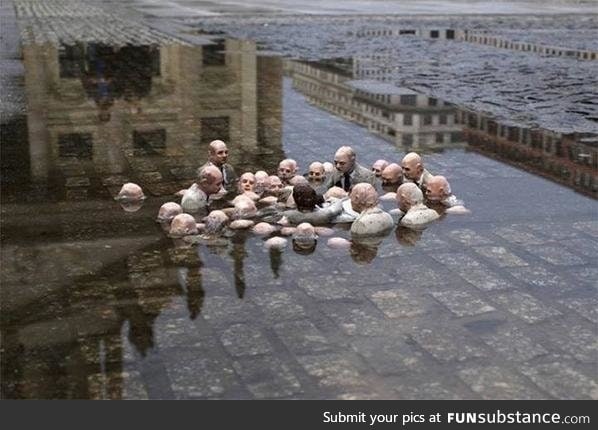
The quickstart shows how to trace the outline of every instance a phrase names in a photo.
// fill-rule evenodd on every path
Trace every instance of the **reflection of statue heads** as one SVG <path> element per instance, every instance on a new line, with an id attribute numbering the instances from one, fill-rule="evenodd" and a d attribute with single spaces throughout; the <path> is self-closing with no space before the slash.
<path id="1" fill-rule="evenodd" d="M 322 163 L 318 162 L 314 162 L 310 164 L 308 172 L 309 179 L 313 181 L 322 181 L 325 176 L 325 171 L 324 166 Z"/>
<path id="2" fill-rule="evenodd" d="M 430 178 L 426 184 L 426 198 L 431 201 L 440 201 L 447 197 L 451 195 L 451 190 L 450 185 L 448 181 L 444 176 L 438 175 Z"/>
<path id="3" fill-rule="evenodd" d="M 388 161 L 381 159 L 375 162 L 372 166 L 372 171 L 374 172 L 375 176 L 379 178 L 380 177 L 383 170 L 389 165 Z"/>
<path id="4" fill-rule="evenodd" d="M 222 186 L 223 181 L 223 177 L 221 171 L 217 167 L 213 166 L 206 166 L 200 170 L 198 177 L 198 185 L 201 190 L 207 195 L 215 194 L 219 192 Z"/>
<path id="5" fill-rule="evenodd" d="M 197 234 L 198 232 L 197 225 L 194 217 L 190 214 L 182 213 L 183 214 L 176 215 L 171 222 L 170 235 L 175 237 L 179 237 L 189 235 Z"/>
<path id="6" fill-rule="evenodd" d="M 331 198 L 336 198 L 341 199 L 348 196 L 348 193 L 340 187 L 334 186 L 335 187 L 331 187 L 324 195 L 324 197 L 327 201 Z"/>
<path id="7" fill-rule="evenodd" d="M 335 154 L 334 161 L 335 168 L 342 173 L 347 173 L 352 171 L 354 167 L 356 159 L 356 155 L 354 151 L 350 146 L 344 146 L 339 148 Z"/>
<path id="8" fill-rule="evenodd" d="M 399 225 L 395 232 L 396 240 L 401 244 L 405 246 L 414 246 L 421 238 L 423 233 L 423 229 L 413 229 L 402 226 Z"/>
<path id="9" fill-rule="evenodd" d="M 378 197 L 377 193 L 375 189 L 371 184 L 367 183 L 357 183 L 353 188 L 350 195 L 352 208 L 357 212 L 361 212 L 366 209 L 374 207 L 378 204 Z"/>
<path id="10" fill-rule="evenodd" d="M 416 184 L 412 183 L 405 183 L 398 188 L 396 197 L 398 206 L 401 211 L 406 212 L 413 206 L 423 202 L 423 194 L 420 189 Z"/>
<path id="11" fill-rule="evenodd" d="M 240 176 L 238 186 L 238 191 L 241 192 L 254 192 L 256 179 L 253 173 L 249 172 L 245 172 Z"/>
<path id="12" fill-rule="evenodd" d="M 163 228 L 168 230 L 170 229 L 170 225 L 174 217 L 184 212 L 183 211 L 182 207 L 178 204 L 174 202 L 167 202 L 160 207 L 158 215 L 156 221 L 161 224 Z"/>
<path id="13" fill-rule="evenodd" d="M 209 161 L 216 165 L 216 166 L 220 167 L 227 162 L 229 152 L 225 143 L 221 140 L 215 140 L 210 142 L 209 146 L 208 157 Z"/>
<path id="14" fill-rule="evenodd" d="M 412 152 L 405 155 L 401 163 L 403 174 L 405 177 L 411 180 L 418 180 L 422 174 L 424 169 L 422 160 L 420 156 L 416 152 Z"/>
<path id="15" fill-rule="evenodd" d="M 402 181 L 402 167 L 395 163 L 390 163 L 381 173 L 382 185 L 388 186 L 389 185 L 394 185 L 398 186 Z"/>
<path id="16" fill-rule="evenodd" d="M 370 238 L 354 238 L 351 242 L 350 253 L 355 263 L 360 264 L 368 264 L 372 262 L 377 255 L 378 248 L 383 239 L 379 237 L 374 237 Z"/>
<path id="17" fill-rule="evenodd" d="M 317 241 L 317 237 L 315 229 L 311 224 L 307 223 L 302 223 L 297 226 L 293 235 L 293 249 L 297 252 L 301 254 L 308 254 L 312 253 L 315 249 Z"/>
<path id="18" fill-rule="evenodd" d="M 318 195 L 314 189 L 310 186 L 306 184 L 299 184 L 294 186 L 292 195 L 298 210 L 302 211 L 313 211 L 316 205 L 322 203 L 323 201 L 322 197 Z"/>
<path id="19" fill-rule="evenodd" d="M 291 159 L 286 159 L 279 162 L 278 172 L 278 176 L 281 180 L 286 181 L 290 180 L 296 174 L 297 168 L 297 164 L 295 160 Z"/>

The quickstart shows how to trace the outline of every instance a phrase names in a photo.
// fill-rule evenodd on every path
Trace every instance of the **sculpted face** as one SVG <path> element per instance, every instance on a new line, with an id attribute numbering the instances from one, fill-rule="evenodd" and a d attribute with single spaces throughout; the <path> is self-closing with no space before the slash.
<path id="1" fill-rule="evenodd" d="M 219 140 L 215 140 L 210 143 L 209 148 L 209 160 L 217 166 L 221 166 L 227 162 L 229 152 L 226 145 L 223 141 Z"/>
<path id="2" fill-rule="evenodd" d="M 183 213 L 182 207 L 178 204 L 174 202 L 167 202 L 162 205 L 159 210 L 157 221 L 161 223 L 165 223 L 169 225 L 173 218 L 177 215 Z"/>
<path id="3" fill-rule="evenodd" d="M 334 164 L 336 169 L 343 174 L 352 171 L 354 167 L 355 161 L 355 157 L 348 149 L 340 148 L 336 153 L 334 159 Z"/>
<path id="4" fill-rule="evenodd" d="M 325 175 L 325 172 L 323 164 L 319 162 L 315 162 L 310 164 L 308 173 L 309 179 L 315 181 L 319 181 L 323 179 Z"/>
<path id="5" fill-rule="evenodd" d="M 404 176 L 409 179 L 414 181 L 418 180 L 423 172 L 423 165 L 421 161 L 421 157 L 415 153 L 408 153 L 403 159 L 401 165 Z"/>
<path id="6" fill-rule="evenodd" d="M 397 204 L 400 210 L 406 213 L 418 200 L 421 201 L 423 197 L 421 191 L 416 184 L 412 183 L 405 183 L 400 186 L 397 190 L 396 196 L 397 200 Z"/>
<path id="7" fill-rule="evenodd" d="M 372 170 L 377 178 L 381 177 L 382 171 L 387 167 L 389 163 L 385 160 L 380 159 L 375 162 L 372 166 Z"/>
<path id="8" fill-rule="evenodd" d="M 222 174 L 219 169 L 213 166 L 209 166 L 204 168 L 199 183 L 200 188 L 208 195 L 215 194 L 219 192 L 222 186 L 223 180 Z"/>
<path id="9" fill-rule="evenodd" d="M 178 215 L 174 217 L 171 224 L 170 233 L 173 236 L 183 236 L 188 235 L 197 234 L 198 231 L 196 222 L 193 216 L 189 214 L 184 213 Z"/>
<path id="10" fill-rule="evenodd" d="M 366 209 L 373 207 L 378 203 L 378 199 L 377 192 L 371 184 L 365 183 L 359 183 L 354 186 L 352 190 L 350 195 L 351 203 L 352 208 L 357 212 L 361 212 Z"/>
<path id="11" fill-rule="evenodd" d="M 402 177 L 402 170 L 400 166 L 395 163 L 391 163 L 382 171 L 381 175 L 382 185 L 389 185 L 400 184 Z"/>
<path id="12" fill-rule="evenodd" d="M 269 177 L 267 173 L 263 171 L 259 171 L 255 173 L 255 187 L 253 191 L 258 194 L 261 194 L 267 190 L 268 190 L 270 182 L 269 181 Z"/>
<path id="13" fill-rule="evenodd" d="M 449 185 L 447 180 L 442 176 L 434 176 L 427 182 L 426 187 L 425 194 L 427 199 L 434 202 L 442 200 L 449 195 Z"/>
<path id="14" fill-rule="evenodd" d="M 239 191 L 244 192 L 253 192 L 255 188 L 255 185 L 256 181 L 255 177 L 252 173 L 248 172 L 242 174 L 239 180 Z"/>
<path id="15" fill-rule="evenodd" d="M 296 169 L 296 164 L 291 160 L 284 160 L 279 163 L 278 172 L 278 177 L 282 180 L 287 181 L 291 179 L 295 175 Z"/>
<path id="16" fill-rule="evenodd" d="M 279 195 L 283 188 L 284 187 L 281 180 L 278 176 L 270 176 L 269 179 L 270 180 L 269 191 L 272 195 Z"/>

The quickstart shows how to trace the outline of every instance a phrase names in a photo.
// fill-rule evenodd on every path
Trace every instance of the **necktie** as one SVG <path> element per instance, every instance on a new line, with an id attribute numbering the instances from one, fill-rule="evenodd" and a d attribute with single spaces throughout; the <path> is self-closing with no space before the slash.
<path id="1" fill-rule="evenodd" d="M 351 180 L 350 175 L 349 173 L 345 173 L 344 176 L 344 190 L 348 192 L 350 190 L 351 184 Z"/>

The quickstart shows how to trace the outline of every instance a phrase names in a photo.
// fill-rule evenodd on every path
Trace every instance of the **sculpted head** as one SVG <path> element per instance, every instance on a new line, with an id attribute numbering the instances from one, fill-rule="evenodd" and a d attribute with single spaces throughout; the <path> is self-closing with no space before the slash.
<path id="1" fill-rule="evenodd" d="M 145 199 L 145 197 L 142 188 L 138 185 L 134 183 L 125 183 L 121 188 L 115 200 L 124 201 L 139 201 Z"/>
<path id="2" fill-rule="evenodd" d="M 298 210 L 313 211 L 316 205 L 323 202 L 323 200 L 310 185 L 306 184 L 299 184 L 294 186 L 292 195 Z"/>
<path id="3" fill-rule="evenodd" d="M 174 217 L 171 223 L 170 232 L 171 236 L 179 237 L 189 235 L 197 234 L 198 232 L 197 225 L 194 217 L 189 214 L 183 213 Z"/>
<path id="4" fill-rule="evenodd" d="M 381 173 L 382 185 L 399 185 L 402 181 L 403 174 L 401 166 L 395 163 L 390 163 Z"/>
<path id="5" fill-rule="evenodd" d="M 218 168 L 214 166 L 206 166 L 205 168 L 201 169 L 198 176 L 198 180 L 197 184 L 202 191 L 208 195 L 215 194 L 219 192 L 222 186 L 223 180 L 222 174 Z"/>
<path id="6" fill-rule="evenodd" d="M 234 213 L 233 217 L 236 219 L 240 219 L 251 218 L 255 216 L 257 212 L 256 206 L 253 200 L 243 195 L 238 195 L 233 201 L 234 209 Z"/>
<path id="7" fill-rule="evenodd" d="M 335 187 L 331 187 L 324 195 L 324 200 L 329 200 L 330 198 L 334 198 L 341 199 L 345 197 L 347 197 L 348 193 L 340 187 L 334 186 Z"/>
<path id="8" fill-rule="evenodd" d="M 229 152 L 225 143 L 221 140 L 215 140 L 209 143 L 208 157 L 209 161 L 219 167 L 227 162 Z"/>
<path id="9" fill-rule="evenodd" d="M 378 159 L 372 166 L 372 171 L 378 179 L 381 175 L 383 170 L 389 165 L 388 161 L 382 159 Z"/>
<path id="10" fill-rule="evenodd" d="M 304 254 L 312 253 L 316 245 L 317 235 L 314 227 L 309 223 L 300 223 L 296 228 L 293 234 L 293 249 L 297 252 Z"/>
<path id="11" fill-rule="evenodd" d="M 255 176 L 255 187 L 254 192 L 258 194 L 261 194 L 268 190 L 270 182 L 269 181 L 269 175 L 264 171 L 257 171 L 254 176 Z"/>
<path id="12" fill-rule="evenodd" d="M 268 190 L 271 195 L 278 196 L 284 187 L 284 186 L 281 180 L 278 176 L 273 175 L 269 177 L 269 186 Z"/>
<path id="13" fill-rule="evenodd" d="M 255 188 L 256 179 L 253 173 L 249 172 L 245 172 L 240 176 L 238 184 L 238 191 L 242 193 L 243 192 L 253 192 Z"/>
<path id="14" fill-rule="evenodd" d="M 356 155 L 354 151 L 350 146 L 344 146 L 339 148 L 335 154 L 334 159 L 334 164 L 336 169 L 340 172 L 344 174 L 352 171 L 354 167 L 356 160 Z"/>
<path id="15" fill-rule="evenodd" d="M 325 173 L 328 174 L 332 173 L 334 170 L 334 166 L 332 163 L 328 162 L 324 162 L 323 165 Z"/>
<path id="16" fill-rule="evenodd" d="M 324 179 L 325 175 L 325 171 L 324 166 L 322 163 L 318 162 L 314 162 L 310 164 L 308 172 L 309 179 L 313 181 L 320 181 Z"/>
<path id="17" fill-rule="evenodd" d="M 184 212 L 183 211 L 182 207 L 178 204 L 174 202 L 167 202 L 160 207 L 158 215 L 156 221 L 164 225 L 168 225 L 169 227 L 174 217 Z"/>
<path id="18" fill-rule="evenodd" d="M 353 188 L 350 195 L 351 203 L 352 208 L 357 212 L 361 212 L 366 209 L 374 207 L 378 204 L 378 195 L 375 189 L 371 184 L 367 183 L 357 183 Z"/>
<path id="19" fill-rule="evenodd" d="M 439 175 L 437 176 L 433 176 L 426 184 L 426 198 L 430 201 L 440 201 L 447 197 L 451 195 L 451 190 L 450 185 L 448 181 L 444 176 Z"/>
<path id="20" fill-rule="evenodd" d="M 300 184 L 308 184 L 308 180 L 304 177 L 300 175 L 296 175 L 290 179 L 289 184 L 293 186 L 296 186 Z"/>
<path id="21" fill-rule="evenodd" d="M 295 160 L 291 159 L 285 159 L 280 162 L 278 168 L 278 176 L 281 180 L 286 181 L 290 180 L 296 174 L 297 168 L 297 164 Z"/>
<path id="22" fill-rule="evenodd" d="M 401 211 L 406 212 L 413 206 L 423 202 L 423 194 L 420 188 L 414 183 L 405 183 L 400 186 L 397 190 L 397 202 L 398 206 Z"/>
<path id="23" fill-rule="evenodd" d="M 216 234 L 220 232 L 224 227 L 227 223 L 228 219 L 227 215 L 222 211 L 218 210 L 214 210 L 209 213 L 208 216 L 204 218 L 205 228 L 206 233 L 211 234 Z"/>
<path id="24" fill-rule="evenodd" d="M 414 180 L 418 180 L 422 174 L 424 169 L 422 160 L 419 154 L 412 152 L 405 155 L 401 163 L 403 174 L 407 179 Z"/>

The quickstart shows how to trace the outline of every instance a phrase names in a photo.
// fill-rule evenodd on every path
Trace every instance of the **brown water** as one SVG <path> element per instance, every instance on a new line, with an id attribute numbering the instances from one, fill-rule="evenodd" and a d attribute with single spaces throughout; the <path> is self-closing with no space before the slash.
<path id="1" fill-rule="evenodd" d="M 28 116 L 2 126 L 2 397 L 7 398 L 596 398 L 596 254 L 598 243 L 596 188 L 598 154 L 594 136 L 558 134 L 497 124 L 492 119 L 404 89 L 356 86 L 352 60 L 305 63 L 258 55 L 252 42 L 220 39 L 214 45 L 123 47 L 87 44 L 24 47 Z M 337 147 L 351 143 L 364 166 L 380 158 L 397 161 L 410 149 L 423 153 L 428 170 L 449 177 L 454 191 L 473 212 L 468 216 L 446 216 L 421 233 L 399 228 L 377 243 L 356 243 L 347 251 L 329 249 L 323 237 L 312 254 L 264 249 L 264 238 L 248 232 L 229 233 L 224 240 L 196 246 L 177 246 L 154 222 L 159 206 L 193 181 L 195 169 L 205 161 L 208 143 L 217 137 L 228 142 L 236 172 L 261 169 L 274 172 L 279 160 L 292 156 L 304 171 L 310 162 L 331 160 Z M 140 184 L 149 197 L 139 212 L 125 212 L 112 198 L 126 180 Z M 345 227 L 335 226 L 336 236 L 351 238 Z"/>

